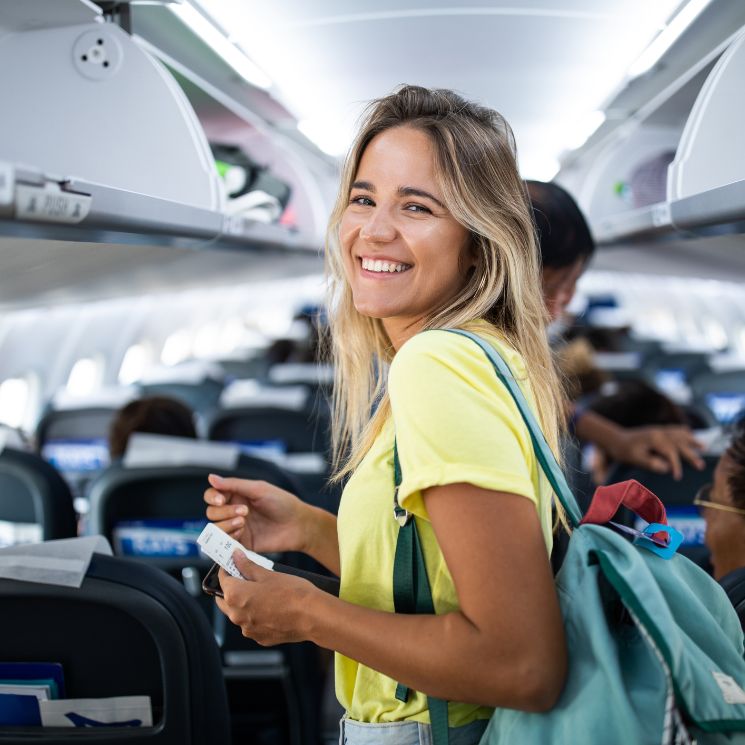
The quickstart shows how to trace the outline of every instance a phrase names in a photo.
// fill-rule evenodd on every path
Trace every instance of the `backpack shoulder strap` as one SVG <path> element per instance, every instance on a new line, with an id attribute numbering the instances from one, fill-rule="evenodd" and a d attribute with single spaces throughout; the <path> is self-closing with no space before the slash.
<path id="1" fill-rule="evenodd" d="M 525 397 L 508 365 L 496 350 L 479 336 L 471 332 L 458 329 L 445 329 L 446 331 L 469 338 L 479 346 L 490 361 L 497 376 L 507 389 L 513 398 L 530 434 L 536 457 L 557 498 L 564 509 L 572 526 L 577 528 L 582 518 L 582 513 L 559 465 L 545 438 Z"/>

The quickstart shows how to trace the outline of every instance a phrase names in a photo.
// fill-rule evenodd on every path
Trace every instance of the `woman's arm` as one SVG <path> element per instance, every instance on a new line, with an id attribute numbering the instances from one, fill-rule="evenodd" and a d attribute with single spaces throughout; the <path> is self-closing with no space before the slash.
<path id="1" fill-rule="evenodd" d="M 308 520 L 306 522 L 306 543 L 301 550 L 310 556 L 334 574 L 340 577 L 340 557 L 336 516 L 322 508 L 309 506 Z"/>
<path id="2" fill-rule="evenodd" d="M 460 611 L 442 615 L 405 615 L 373 610 L 345 602 L 322 592 L 295 577 L 275 575 L 241 560 L 240 569 L 255 582 L 246 583 L 221 574 L 227 602 L 219 605 L 250 636 L 265 645 L 307 639 L 348 656 L 416 690 L 449 700 L 538 711 L 550 709 L 560 694 L 566 674 L 566 654 L 562 620 L 542 532 L 534 504 L 524 497 L 486 490 L 463 483 L 427 489 L 424 497 L 436 535 L 458 593 Z"/>

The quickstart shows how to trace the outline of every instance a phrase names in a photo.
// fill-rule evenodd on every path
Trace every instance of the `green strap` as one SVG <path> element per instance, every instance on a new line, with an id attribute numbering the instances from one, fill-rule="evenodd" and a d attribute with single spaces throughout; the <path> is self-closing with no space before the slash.
<path id="1" fill-rule="evenodd" d="M 434 606 L 425 563 L 423 551 L 415 520 L 412 518 L 399 528 L 394 561 L 393 578 L 394 609 L 397 613 L 416 614 L 435 614 Z M 433 745 L 448 745 L 448 710 L 446 701 L 427 696 L 432 731 Z M 396 444 L 394 440 L 394 472 L 395 504 L 394 509 L 404 513 L 397 501 L 397 492 L 402 480 L 401 468 Z M 409 689 L 398 682 L 395 694 L 397 699 L 405 703 L 408 699 Z"/>
<path id="2" fill-rule="evenodd" d="M 475 334 L 457 329 L 444 329 L 448 331 L 472 339 L 484 352 L 491 362 L 498 377 L 511 394 L 529 431 L 536 456 L 545 475 L 558 499 L 565 511 L 572 526 L 577 528 L 582 518 L 582 513 L 567 483 L 563 473 L 541 430 L 523 393 L 508 366 L 494 348 Z"/>

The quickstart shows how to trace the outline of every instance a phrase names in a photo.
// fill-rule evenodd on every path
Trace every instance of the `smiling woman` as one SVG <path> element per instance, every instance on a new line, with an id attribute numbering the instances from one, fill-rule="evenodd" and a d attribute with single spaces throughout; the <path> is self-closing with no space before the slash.
<path id="1" fill-rule="evenodd" d="M 495 705 L 542 712 L 558 699 L 567 669 L 564 634 L 548 558 L 552 543 L 552 494 L 540 472 L 530 435 L 507 389 L 498 380 L 488 359 L 472 341 L 445 329 L 470 330 L 492 345 L 507 363 L 556 450 L 562 399 L 547 344 L 537 248 L 525 188 L 518 174 L 511 130 L 496 112 L 465 101 L 452 92 L 407 86 L 373 104 L 348 158 L 328 233 L 329 323 L 335 370 L 333 434 L 338 478 L 348 476 L 337 519 L 268 484 L 211 478 L 207 515 L 248 547 L 259 551 L 304 550 L 340 576 L 340 598 L 329 596 L 298 578 L 267 572 L 236 555 L 236 563 L 248 582 L 220 574 L 225 597 L 217 603 L 244 632 L 264 645 L 306 639 L 336 651 L 336 691 L 345 712 L 343 743 L 439 743 L 442 733 L 457 745 L 477 743 Z M 394 496 L 421 548 L 431 595 L 431 611 L 406 607 L 396 580 L 401 534 L 392 509 Z"/>
<path id="2" fill-rule="evenodd" d="M 399 126 L 388 130 L 375 137 L 363 154 L 339 229 L 345 269 L 357 311 L 367 317 L 382 319 L 391 342 L 396 346 L 425 322 L 432 309 L 445 305 L 464 287 L 474 262 L 468 259 L 469 233 L 444 206 L 437 183 L 431 141 L 425 133 L 410 126 Z"/>

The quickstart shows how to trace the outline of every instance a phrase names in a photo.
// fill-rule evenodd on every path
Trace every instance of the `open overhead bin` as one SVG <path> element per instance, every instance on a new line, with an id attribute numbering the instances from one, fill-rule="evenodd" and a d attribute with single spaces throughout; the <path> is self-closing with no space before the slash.
<path id="1" fill-rule="evenodd" d="M 113 22 L 107 22 L 99 8 L 87 0 L 5 0 L 0 6 L 0 98 L 4 104 L 0 123 L 0 233 L 62 239 L 119 242 L 270 246 L 288 248 L 318 248 L 315 237 L 276 224 L 263 224 L 227 207 L 228 199 L 203 127 L 174 75 L 143 44 Z M 38 22 L 53 5 L 53 23 Z"/>
<path id="2" fill-rule="evenodd" d="M 671 220 L 677 228 L 692 230 L 716 224 L 737 226 L 745 220 L 745 28 L 723 54 L 707 79 L 692 109 L 679 143 L 675 160 L 668 171 L 668 197 L 670 201 Z"/>
<path id="3" fill-rule="evenodd" d="M 745 31 L 744 27 L 711 50 L 617 129 L 597 148 L 582 154 L 558 179 L 574 190 L 600 243 L 615 243 L 639 239 L 649 240 L 677 233 L 722 233 L 745 232 L 745 113 L 742 94 L 745 77 Z"/>

